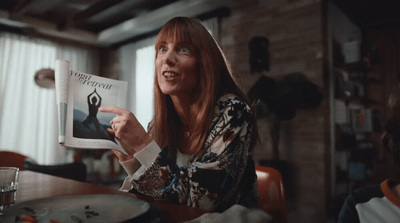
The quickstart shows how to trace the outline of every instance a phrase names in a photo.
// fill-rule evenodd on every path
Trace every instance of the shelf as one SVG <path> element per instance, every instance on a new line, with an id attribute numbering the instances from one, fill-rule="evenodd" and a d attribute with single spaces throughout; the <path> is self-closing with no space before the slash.
<path id="1" fill-rule="evenodd" d="M 335 149 L 336 153 L 334 163 L 337 168 L 334 182 L 338 189 L 342 183 L 346 185 L 346 192 L 370 181 L 370 174 L 374 169 L 379 156 L 378 152 L 379 148 L 381 125 L 379 118 L 379 111 L 381 103 L 371 90 L 379 87 L 382 81 L 380 76 L 374 73 L 367 58 L 362 58 L 359 62 L 343 64 L 334 67 L 335 89 L 335 99 L 340 100 L 334 112 L 345 115 L 345 118 L 340 117 L 343 125 L 351 126 L 351 132 L 335 132 Z M 357 110 L 366 110 L 357 114 Z M 346 155 L 340 154 L 344 152 Z M 336 111 L 337 107 L 340 110 Z"/>
<path id="2" fill-rule="evenodd" d="M 381 80 L 375 75 L 369 72 L 365 74 L 366 73 L 357 72 L 359 73 L 350 73 L 349 76 L 349 81 L 354 82 L 360 83 L 364 83 L 364 81 L 368 81 L 368 83 L 381 83 Z"/>
<path id="3" fill-rule="evenodd" d="M 349 72 L 358 72 L 366 70 L 367 68 L 364 63 L 360 62 L 356 62 L 354 63 L 343 64 L 341 67 L 341 69 L 342 69 Z"/>
<path id="4" fill-rule="evenodd" d="M 364 96 L 360 96 L 362 97 L 335 97 L 335 99 L 341 100 L 345 102 L 346 106 L 347 105 L 350 103 L 358 104 L 358 105 L 366 107 L 377 105 L 380 105 L 380 102 L 376 101 Z"/>

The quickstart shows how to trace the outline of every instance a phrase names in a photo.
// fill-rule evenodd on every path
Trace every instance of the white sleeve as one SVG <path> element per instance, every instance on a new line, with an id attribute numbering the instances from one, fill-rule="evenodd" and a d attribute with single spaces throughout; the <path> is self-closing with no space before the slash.
<path id="1" fill-rule="evenodd" d="M 132 184 L 131 183 L 133 179 L 137 179 L 142 175 L 143 175 L 148 168 L 153 164 L 161 150 L 157 143 L 154 140 L 150 143 L 144 148 L 138 152 L 134 153 L 134 158 L 126 161 L 120 162 L 121 166 L 124 168 L 128 175 L 125 179 L 120 190 L 123 191 L 128 191 L 132 188 Z"/>
<path id="2" fill-rule="evenodd" d="M 146 170 L 152 165 L 157 157 L 161 151 L 161 150 L 157 143 L 154 140 L 150 143 L 144 148 L 138 152 L 135 153 L 134 156 L 140 163 L 140 164 L 146 168 Z"/>

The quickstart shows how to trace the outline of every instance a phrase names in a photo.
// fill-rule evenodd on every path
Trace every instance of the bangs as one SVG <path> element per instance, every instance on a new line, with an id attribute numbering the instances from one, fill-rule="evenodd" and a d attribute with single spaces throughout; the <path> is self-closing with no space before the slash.
<path id="1" fill-rule="evenodd" d="M 182 18 L 178 17 L 171 20 L 166 24 L 164 26 L 160 31 L 158 35 L 156 40 L 155 47 L 156 51 L 162 43 L 167 41 L 168 40 L 174 42 L 187 43 L 194 47 L 197 52 L 199 48 L 196 43 L 195 39 L 196 33 L 196 27 L 192 26 L 194 25 L 188 21 L 184 18 Z"/>

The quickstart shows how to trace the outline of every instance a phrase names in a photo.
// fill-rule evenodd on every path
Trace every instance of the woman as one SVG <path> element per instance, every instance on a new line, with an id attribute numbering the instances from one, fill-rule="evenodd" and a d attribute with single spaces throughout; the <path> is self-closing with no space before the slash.
<path id="1" fill-rule="evenodd" d="M 167 22 L 158 34 L 155 45 L 156 54 L 155 65 L 154 100 L 155 114 L 147 133 L 140 125 L 132 113 L 124 109 L 112 107 L 103 107 L 98 111 L 115 113 L 116 117 L 110 123 L 113 128 L 108 131 L 119 139 L 128 155 L 114 151 L 128 174 L 120 190 L 137 192 L 142 194 L 212 211 L 222 211 L 237 203 L 247 206 L 256 206 L 256 193 L 253 187 L 256 182 L 252 150 L 257 134 L 254 116 L 245 95 L 238 87 L 232 77 L 232 73 L 223 53 L 217 43 L 199 21 L 182 17 L 176 17 Z"/>
<path id="2" fill-rule="evenodd" d="M 360 188 L 351 192 L 347 197 L 339 214 L 338 223 L 358 223 L 381 222 L 400 222 L 400 138 L 400 87 L 397 87 L 392 93 L 389 98 L 389 107 L 390 111 L 389 118 L 384 127 L 384 132 L 382 136 L 382 143 L 385 149 L 393 155 L 393 162 L 397 167 L 393 169 L 395 177 L 386 179 L 381 183 Z"/>

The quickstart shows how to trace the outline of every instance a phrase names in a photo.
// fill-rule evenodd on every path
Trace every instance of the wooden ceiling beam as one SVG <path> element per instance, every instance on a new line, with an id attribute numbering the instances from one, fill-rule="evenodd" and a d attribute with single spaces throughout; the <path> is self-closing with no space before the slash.
<path id="1" fill-rule="evenodd" d="M 157 9 L 145 14 L 126 21 L 100 32 L 98 38 L 99 42 L 106 44 L 112 44 L 120 42 L 130 38 L 154 31 L 162 27 L 166 21 L 173 17 L 180 16 L 194 17 L 204 13 L 212 11 L 222 7 L 230 6 L 235 1 L 225 0 L 221 0 L 217 1 L 213 0 L 186 0 L 184 1 L 178 1 Z"/>
<path id="2" fill-rule="evenodd" d="M 23 14 L 23 11 L 26 5 L 30 4 L 33 0 L 18 0 L 14 7 L 9 11 L 10 15 L 18 15 Z"/>
<path id="3" fill-rule="evenodd" d="M 123 3 L 123 0 L 112 0 L 114 1 L 106 0 L 102 0 L 97 3 L 82 11 L 66 19 L 66 22 L 68 26 L 78 27 L 87 22 L 89 18 L 107 9 L 116 5 L 121 4 L 122 1 Z"/>
<path id="4" fill-rule="evenodd" d="M 41 14 L 47 11 L 55 6 L 60 4 L 61 3 L 66 0 L 54 0 L 50 1 L 46 0 L 19 0 L 11 12 L 12 16 L 19 15 L 17 16 L 23 15 L 29 12 L 36 14 Z"/>
<path id="5" fill-rule="evenodd" d="M 44 36 L 54 37 L 78 42 L 101 47 L 105 47 L 117 44 L 142 35 L 153 32 L 161 28 L 164 23 L 171 18 L 177 16 L 184 16 L 193 17 L 224 7 L 230 6 L 235 1 L 227 0 L 180 0 L 146 13 L 107 29 L 98 34 L 80 29 L 65 25 L 60 29 L 59 23 L 41 20 L 28 15 L 12 17 L 10 12 L 4 10 L 0 10 L 0 24 L 13 27 L 17 27 L 24 29 L 31 30 Z M 101 15 L 93 13 L 98 10 L 91 9 L 79 16 L 89 16 Z M 31 0 L 20 0 L 18 5 L 25 5 L 31 2 Z M 15 10 L 23 14 L 24 10 L 16 6 Z"/>
<path id="6" fill-rule="evenodd" d="M 41 35 L 46 36 L 56 37 L 57 38 L 70 40 L 82 43 L 89 45 L 102 46 L 107 46 L 97 41 L 97 35 L 92 33 L 77 29 L 72 28 L 68 28 L 68 27 L 61 31 L 58 29 L 57 24 L 37 19 L 32 17 L 26 16 L 21 17 L 10 20 L 8 17 L 8 12 L 0 10 L 0 24 L 9 25 L 15 27 L 19 27 L 25 29 L 29 29 Z"/>
<path id="7" fill-rule="evenodd" d="M 124 11 L 127 9 L 129 9 L 134 8 L 139 6 L 139 7 L 144 3 L 148 2 L 148 0 L 137 0 L 133 1 L 124 1 L 118 4 L 114 4 L 114 5 L 98 13 L 93 15 L 89 18 L 88 19 L 89 21 L 94 22 L 104 21 L 106 19 L 114 17 L 116 14 L 117 16 L 119 12 Z"/>

